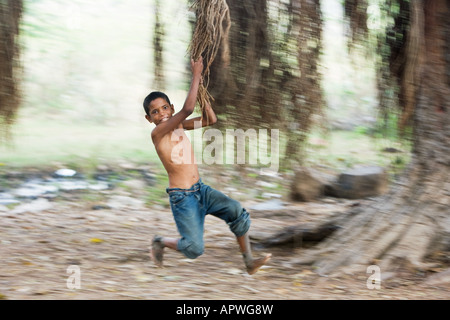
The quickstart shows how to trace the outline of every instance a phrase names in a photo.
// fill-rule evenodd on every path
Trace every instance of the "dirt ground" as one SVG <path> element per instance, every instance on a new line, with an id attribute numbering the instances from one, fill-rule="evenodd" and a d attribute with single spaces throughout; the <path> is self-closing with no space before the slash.
<path id="1" fill-rule="evenodd" d="M 370 275 L 364 267 L 359 274 L 346 274 L 339 276 L 318 276 L 311 267 L 295 265 L 295 259 L 301 249 L 256 249 L 255 256 L 269 251 L 274 255 L 269 263 L 253 276 L 246 275 L 236 241 L 225 224 L 213 217 L 207 217 L 205 231 L 205 254 L 195 260 L 187 259 L 177 252 L 169 251 L 165 253 L 164 268 L 156 268 L 149 259 L 148 248 L 154 235 L 178 236 L 169 208 L 161 205 L 149 205 L 139 198 L 130 187 L 103 191 L 101 201 L 97 197 L 93 200 L 72 192 L 54 199 L 34 199 L 42 206 L 16 207 L 12 209 L 0 209 L 0 299 L 223 299 L 279 300 L 298 299 L 450 299 L 450 284 L 449 277 L 433 282 L 427 281 L 433 274 L 417 272 L 397 275 L 382 282 L 380 289 L 368 289 L 367 282 Z M 309 222 L 346 209 L 354 202 L 325 199 L 312 203 L 285 203 L 283 210 L 250 210 L 252 220 L 251 235 L 255 238 L 264 237 L 294 223 Z M 242 201 L 245 207 L 250 208 L 263 200 Z"/>

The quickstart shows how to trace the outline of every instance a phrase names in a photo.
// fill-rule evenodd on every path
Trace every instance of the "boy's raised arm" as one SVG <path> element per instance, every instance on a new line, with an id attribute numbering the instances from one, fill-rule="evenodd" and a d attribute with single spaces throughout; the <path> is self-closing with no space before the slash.
<path id="1" fill-rule="evenodd" d="M 215 124 L 217 121 L 217 117 L 210 104 L 208 103 L 204 108 L 202 116 L 184 120 L 183 123 L 183 128 L 186 130 L 191 130 Z M 201 125 L 198 124 L 201 123 Z"/>
<path id="2" fill-rule="evenodd" d="M 201 78 L 201 74 L 203 70 L 203 58 L 201 57 L 196 61 L 191 60 L 191 67 L 193 75 L 189 91 L 186 99 L 182 109 L 167 121 L 160 124 L 152 131 L 152 136 L 153 140 L 163 136 L 169 132 L 179 127 L 180 124 L 194 111 L 197 99 L 197 95 Z"/>
<path id="3" fill-rule="evenodd" d="M 196 104 L 197 99 L 197 95 L 201 78 L 201 74 L 203 70 L 203 59 L 200 55 L 200 59 L 194 62 L 191 58 L 191 67 L 193 75 L 189 92 L 188 93 L 187 97 L 183 106 L 182 110 L 184 110 L 190 114 L 193 112 Z"/>

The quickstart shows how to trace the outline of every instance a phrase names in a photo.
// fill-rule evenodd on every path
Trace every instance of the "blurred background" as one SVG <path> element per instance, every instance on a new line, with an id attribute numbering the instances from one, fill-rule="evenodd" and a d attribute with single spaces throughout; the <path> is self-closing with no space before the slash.
<path id="1" fill-rule="evenodd" d="M 279 170 L 273 174 L 261 174 L 260 164 L 201 165 L 199 169 L 204 181 L 242 203 L 252 214 L 252 240 L 256 250 L 269 250 L 275 258 L 252 278 L 244 272 L 234 238 L 227 226 L 207 217 L 205 230 L 206 254 L 197 260 L 184 259 L 174 252 L 167 253 L 165 270 L 157 268 L 149 261 L 148 247 L 154 234 L 177 236 L 166 193 L 168 180 L 149 136 L 154 126 L 145 120 L 142 102 L 151 90 L 165 91 L 178 112 L 185 100 L 191 79 L 189 60 L 193 32 L 200 15 L 190 0 L 95 0 L 7 0 L 0 5 L 0 299 L 103 298 L 162 299 L 204 299 L 401 298 L 448 298 L 450 250 L 449 190 L 450 134 L 448 91 L 450 69 L 448 3 L 444 0 L 244 0 L 227 0 L 230 15 L 228 41 L 222 42 L 211 68 L 208 90 L 214 98 L 212 105 L 219 119 L 215 129 L 278 129 L 280 134 Z M 384 274 L 382 290 L 372 290 L 368 284 L 367 266 L 374 265 Z M 81 287 L 75 290 L 66 284 L 70 270 L 81 270 Z M 194 143 L 206 145 L 201 136 L 193 134 Z M 322 277 L 343 267 L 344 274 Z M 298 262 L 307 255 L 309 265 Z M 361 267 L 349 271 L 349 264 Z"/>
<path id="2" fill-rule="evenodd" d="M 148 139 L 151 127 L 144 119 L 142 100 L 152 90 L 166 91 L 177 109 L 181 107 L 186 95 L 190 79 L 188 50 L 195 18 L 188 1 L 136 1 L 131 4 L 124 1 L 99 1 L 94 4 L 79 0 L 68 4 L 62 1 L 24 1 L 23 13 L 18 41 L 20 49 L 20 107 L 10 133 L 10 139 L 0 145 L 0 162 L 5 166 L 32 166 L 55 163 L 63 163 L 69 166 L 86 166 L 123 159 L 139 162 L 157 160 L 152 145 Z M 231 96 L 221 88 L 227 80 L 219 78 L 226 73 L 218 67 L 213 70 L 210 88 L 217 101 L 216 111 L 220 117 L 222 127 L 238 128 L 236 110 L 245 108 L 246 126 L 254 128 L 265 127 L 282 129 L 283 142 L 281 157 L 286 160 L 307 161 L 323 161 L 338 165 L 350 166 L 358 162 L 406 162 L 407 155 L 386 156 L 378 151 L 390 146 L 407 151 L 408 146 L 397 137 L 395 119 L 383 126 L 377 117 L 378 95 L 376 79 L 376 34 L 384 32 L 391 22 L 387 17 L 382 18 L 376 0 L 370 18 L 372 22 L 369 41 L 349 54 L 348 25 L 341 1 L 321 1 L 322 21 L 322 41 L 320 45 L 308 40 L 300 46 L 318 46 L 308 54 L 303 47 L 306 64 L 296 58 L 298 49 L 294 38 L 298 35 L 288 1 L 267 1 L 260 7 L 265 13 L 263 22 L 266 36 L 257 47 L 250 43 L 237 43 L 235 47 L 242 48 L 235 55 L 242 55 L 243 50 L 255 50 L 259 54 L 245 66 L 237 59 L 236 68 L 244 68 L 256 74 L 257 81 L 249 86 L 265 90 L 264 100 L 260 92 L 237 92 L 231 101 L 224 101 L 223 96 Z M 308 77 L 316 79 L 310 88 L 295 79 L 307 71 L 310 60 L 315 68 Z M 310 137 L 310 152 L 302 153 L 299 149 L 306 133 Z M 270 62 L 276 66 L 277 70 L 264 73 Z M 233 74 L 237 82 L 246 77 L 241 70 L 240 75 Z M 237 10 L 238 4 L 230 3 L 231 11 Z M 231 33 L 232 41 L 243 41 Z M 263 66 L 262 71 L 255 69 L 256 64 Z M 285 88 L 280 91 L 273 87 L 279 85 Z M 290 168 L 291 164 L 285 161 L 284 168 Z M 389 117 L 396 118 L 394 111 Z"/>
<path id="3" fill-rule="evenodd" d="M 22 68 L 20 89 L 21 107 L 11 134 L 12 140 L 2 146 L 0 161 L 8 165 L 39 165 L 59 162 L 77 166 L 82 163 L 100 162 L 125 158 L 132 158 L 137 161 L 149 160 L 154 151 L 148 139 L 150 131 L 144 117 L 142 101 L 151 89 L 153 79 L 152 48 L 152 31 L 154 24 L 153 1 L 139 1 L 131 3 L 124 1 L 101 1 L 94 4 L 84 1 L 69 3 L 62 1 L 25 1 L 22 21 L 20 27 L 19 45 L 21 50 L 20 64 Z M 167 23 L 167 49 L 165 53 L 167 65 L 165 76 L 173 92 L 186 90 L 185 67 L 186 49 L 189 42 L 188 11 L 187 3 L 170 1 L 165 7 L 164 19 Z"/>

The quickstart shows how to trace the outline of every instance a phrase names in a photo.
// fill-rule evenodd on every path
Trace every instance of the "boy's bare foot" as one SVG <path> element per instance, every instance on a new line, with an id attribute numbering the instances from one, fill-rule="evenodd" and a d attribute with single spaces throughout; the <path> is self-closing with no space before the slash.
<path id="1" fill-rule="evenodd" d="M 158 236 L 155 236 L 152 242 L 152 245 L 150 249 L 150 257 L 158 267 L 162 267 L 163 263 L 163 255 L 164 245 L 162 241 L 162 237 Z"/>
<path id="2" fill-rule="evenodd" d="M 261 266 L 265 265 L 271 258 L 272 254 L 267 254 L 264 258 L 256 259 L 252 260 L 247 266 L 247 273 L 251 275 L 257 272 Z"/>

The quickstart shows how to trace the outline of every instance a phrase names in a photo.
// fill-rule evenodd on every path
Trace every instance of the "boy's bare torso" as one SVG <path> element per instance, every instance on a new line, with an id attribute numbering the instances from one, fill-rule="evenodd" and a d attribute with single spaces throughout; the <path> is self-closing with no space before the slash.
<path id="1" fill-rule="evenodd" d="M 192 130 L 198 128 L 195 124 L 200 122 L 200 127 L 208 126 L 215 123 L 217 120 L 216 116 L 209 103 L 203 107 L 202 116 L 190 119 L 186 118 L 193 113 L 197 99 L 197 94 L 202 78 L 201 73 L 203 69 L 203 60 L 201 56 L 197 61 L 191 60 L 191 65 L 193 76 L 188 94 L 182 109 L 175 114 L 174 106 L 170 104 L 168 97 L 159 95 L 149 102 L 146 119 L 157 126 L 152 130 L 152 140 L 158 155 L 168 174 L 170 188 L 180 188 L 184 189 L 189 188 L 199 180 L 198 168 L 194 156 L 192 146 L 184 130 Z"/>
<path id="2" fill-rule="evenodd" d="M 154 141 L 155 148 L 160 159 L 168 174 L 170 188 L 180 188 L 185 189 L 189 188 L 199 180 L 198 168 L 195 160 L 192 146 L 181 124 L 178 129 L 173 130 L 166 134 L 158 141 Z"/>

